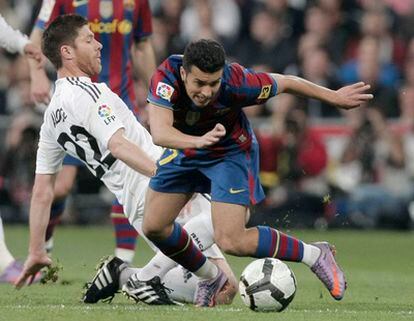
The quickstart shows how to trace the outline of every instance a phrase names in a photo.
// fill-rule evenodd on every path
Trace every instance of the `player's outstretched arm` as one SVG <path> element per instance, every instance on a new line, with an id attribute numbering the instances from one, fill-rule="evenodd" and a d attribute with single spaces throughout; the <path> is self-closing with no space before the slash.
<path id="1" fill-rule="evenodd" d="M 150 104 L 149 105 L 149 122 L 154 143 L 160 146 L 177 149 L 196 148 L 204 148 L 216 144 L 226 133 L 225 127 L 221 124 L 217 124 L 214 128 L 202 136 L 194 136 L 185 134 L 173 127 L 173 111 L 169 109 Z"/>
<path id="2" fill-rule="evenodd" d="M 34 102 L 48 104 L 50 101 L 50 92 L 51 88 L 50 81 L 48 78 L 44 69 L 44 64 L 39 64 L 36 60 L 28 59 L 29 63 L 31 83 L 31 95 Z M 33 44 L 39 47 L 41 46 L 41 40 L 43 31 L 35 27 L 30 35 L 30 39 Z"/>
<path id="3" fill-rule="evenodd" d="M 45 240 L 46 230 L 49 220 L 51 204 L 54 198 L 54 190 L 55 174 L 36 174 L 32 195 L 30 210 L 30 236 L 29 253 L 24 265 L 24 269 L 15 284 L 16 288 L 19 289 L 25 285 L 29 280 L 28 284 L 31 284 L 35 276 L 43 267 L 48 266 L 52 263 L 51 259 L 47 256 L 45 248 Z"/>
<path id="4" fill-rule="evenodd" d="M 373 98 L 373 95 L 368 93 L 371 85 L 360 82 L 347 86 L 343 87 L 336 91 L 316 84 L 299 77 L 289 75 L 271 74 L 276 80 L 278 84 L 278 93 L 289 93 L 300 96 L 317 99 L 343 109 L 352 109 L 358 107 L 362 104 L 367 102 Z"/>
<path id="5" fill-rule="evenodd" d="M 153 160 L 137 145 L 124 136 L 124 129 L 122 128 L 116 131 L 109 140 L 108 147 L 114 157 L 122 161 L 130 167 L 135 170 L 146 176 L 151 177 L 155 175 L 157 167 L 155 161 Z"/>

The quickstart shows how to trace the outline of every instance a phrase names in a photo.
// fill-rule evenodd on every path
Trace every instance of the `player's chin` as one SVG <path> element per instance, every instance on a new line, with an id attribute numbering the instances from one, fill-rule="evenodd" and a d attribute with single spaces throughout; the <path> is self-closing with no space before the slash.
<path id="1" fill-rule="evenodd" d="M 97 64 L 97 66 L 95 66 L 94 70 L 94 74 L 96 75 L 100 73 L 102 69 L 102 65 L 100 64 L 101 63 Z"/>

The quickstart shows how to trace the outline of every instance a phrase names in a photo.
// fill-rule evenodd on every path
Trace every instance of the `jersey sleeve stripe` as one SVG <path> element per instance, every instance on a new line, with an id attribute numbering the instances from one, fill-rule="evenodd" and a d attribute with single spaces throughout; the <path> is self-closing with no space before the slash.
<path id="1" fill-rule="evenodd" d="M 82 89 L 91 97 L 94 102 L 97 102 L 97 98 L 99 98 L 100 97 L 95 97 L 93 92 L 88 88 L 84 86 L 75 80 L 74 79 L 66 78 L 70 84 L 80 87 Z"/>
<path id="2" fill-rule="evenodd" d="M 99 99 L 99 96 L 100 92 L 97 88 L 97 87 L 92 84 L 86 82 L 80 81 L 78 78 L 77 82 L 91 89 L 94 94 L 95 94 L 97 99 Z"/>

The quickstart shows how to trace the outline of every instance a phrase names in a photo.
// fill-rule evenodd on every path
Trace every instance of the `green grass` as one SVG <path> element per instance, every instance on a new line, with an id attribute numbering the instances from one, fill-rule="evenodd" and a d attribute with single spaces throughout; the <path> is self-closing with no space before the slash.
<path id="1" fill-rule="evenodd" d="M 339 261 L 346 272 L 349 286 L 345 298 L 340 302 L 334 301 L 308 268 L 300 264 L 289 264 L 297 276 L 298 288 L 296 296 L 287 310 L 281 313 L 255 313 L 245 307 L 238 296 L 232 305 L 206 309 L 195 308 L 189 305 L 182 307 L 154 307 L 129 301 L 119 294 L 111 304 L 100 303 L 93 305 L 85 305 L 80 302 L 82 286 L 94 273 L 94 267 L 101 257 L 111 253 L 113 246 L 112 231 L 110 227 L 66 227 L 58 229 L 55 239 L 54 259 L 58 259 L 63 268 L 57 283 L 44 285 L 37 284 L 19 291 L 15 290 L 9 285 L 0 285 L 0 321 L 40 320 L 44 321 L 93 320 L 109 320 L 113 321 L 130 320 L 160 321 L 167 320 L 221 320 L 225 321 L 252 320 L 319 320 L 353 320 L 375 321 L 386 320 L 414 320 L 414 233 L 375 231 L 330 231 L 326 232 L 306 231 L 293 231 L 293 234 L 307 241 L 328 240 L 337 245 Z M 28 234 L 26 227 L 8 226 L 6 231 L 7 244 L 17 257 L 24 257 L 27 252 Z M 153 255 L 141 239 L 135 264 L 143 264 Z M 251 259 L 229 257 L 230 262 L 236 274 L 240 275 L 243 268 Z"/>

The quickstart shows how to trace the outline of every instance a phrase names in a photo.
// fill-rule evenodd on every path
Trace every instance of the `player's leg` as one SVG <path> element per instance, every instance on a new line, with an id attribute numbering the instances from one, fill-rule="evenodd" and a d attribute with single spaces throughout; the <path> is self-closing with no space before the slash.
<path id="1" fill-rule="evenodd" d="M 344 276 L 341 270 L 334 260 L 332 249 L 327 243 L 320 243 L 308 244 L 292 236 L 288 235 L 268 226 L 260 226 L 246 229 L 244 226 L 244 217 L 246 210 L 244 206 L 233 204 L 216 202 L 212 202 L 212 209 L 213 225 L 215 228 L 215 240 L 219 247 L 226 253 L 238 256 L 252 256 L 257 258 L 272 257 L 286 261 L 301 262 L 309 266 L 312 270 L 325 285 L 328 289 L 333 297 L 338 300 L 342 298 L 346 287 Z"/>
<path id="2" fill-rule="evenodd" d="M 2 220 L 0 216 L 0 283 L 9 283 L 13 284 L 17 279 L 23 270 L 23 263 L 15 259 L 9 250 L 6 244 Z M 35 278 L 33 282 L 38 282 L 41 277 L 41 273 L 38 273 Z"/>
<path id="3" fill-rule="evenodd" d="M 197 291 L 197 305 L 202 306 L 211 306 L 215 305 L 215 298 L 217 294 L 227 281 L 226 275 L 213 263 L 208 260 L 194 243 L 186 230 L 177 223 L 174 220 L 189 198 L 189 195 L 176 193 L 164 193 L 155 191 L 150 187 L 147 193 L 143 225 L 144 234 L 166 255 L 188 270 L 192 272 L 200 278 Z"/>
<path id="4" fill-rule="evenodd" d="M 186 303 L 195 303 L 196 291 L 199 279 L 192 273 L 180 266 L 176 266 L 167 273 L 162 280 L 167 288 L 171 289 L 172 291 L 169 295 L 175 301 Z M 215 264 L 226 274 L 228 281 L 226 284 L 216 297 L 216 304 L 228 304 L 232 303 L 234 297 L 238 291 L 238 282 L 231 268 L 223 255 L 216 245 L 214 245 L 202 253 L 207 256 L 209 260 Z"/>
<path id="5" fill-rule="evenodd" d="M 135 253 L 136 244 L 138 236 L 139 235 L 135 228 L 131 225 L 127 217 L 125 216 L 123 206 L 116 200 L 114 200 L 111 210 L 111 219 L 114 229 L 116 245 L 115 252 L 115 256 L 119 257 L 124 261 L 130 264 L 133 260 Z"/>
<path id="6" fill-rule="evenodd" d="M 7 271 L 6 270 L 10 268 L 15 260 L 14 258 L 8 249 L 5 240 L 3 226 L 2 221 L 0 216 L 0 282 L 8 282 L 6 278 Z"/>

